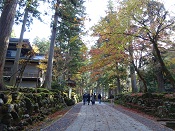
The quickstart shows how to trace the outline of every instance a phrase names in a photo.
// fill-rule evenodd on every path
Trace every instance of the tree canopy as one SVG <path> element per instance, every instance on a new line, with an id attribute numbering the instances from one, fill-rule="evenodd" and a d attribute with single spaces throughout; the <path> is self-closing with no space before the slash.
<path id="1" fill-rule="evenodd" d="M 63 83 L 70 79 L 79 81 L 79 86 L 83 85 L 89 88 L 89 86 L 103 87 L 114 90 L 116 94 L 131 90 L 132 88 L 132 92 L 148 92 L 151 86 L 153 86 L 160 92 L 175 88 L 174 67 L 174 41 L 173 39 L 175 23 L 175 17 L 166 10 L 163 3 L 157 1 L 147 0 L 130 0 L 120 1 L 115 5 L 112 0 L 109 0 L 106 12 L 106 16 L 102 17 L 98 23 L 91 28 L 92 32 L 91 37 L 99 37 L 95 44 L 88 53 L 86 45 L 82 40 L 82 36 L 84 33 L 84 27 L 85 13 L 84 0 L 73 0 L 69 1 L 65 0 L 56 0 L 58 1 L 51 0 L 47 1 L 43 0 L 42 2 L 46 2 L 52 11 L 50 12 L 39 12 L 40 2 L 36 0 L 21 0 L 16 4 L 17 8 L 11 5 L 7 5 L 14 8 L 14 12 L 6 11 L 5 13 L 6 3 L 1 3 L 2 8 L 1 23 L 5 20 L 4 16 L 10 13 L 16 24 L 23 21 L 24 27 L 21 32 L 25 33 L 25 26 L 29 28 L 35 17 L 42 21 L 41 14 L 52 13 L 52 21 L 49 26 L 51 27 L 52 32 L 50 40 L 39 40 L 37 37 L 34 41 L 35 49 L 39 49 L 38 53 L 47 53 L 47 55 L 46 80 L 43 87 L 50 89 L 53 81 Z M 7 30 L 11 33 L 11 28 L 13 23 L 9 22 L 10 28 Z M 9 38 L 8 33 L 0 35 L 6 37 L 3 38 Z M 5 60 L 5 56 L 3 55 L 2 59 Z M 26 19 L 24 19 L 27 11 Z M 1 24 L 0 29 L 3 29 Z M 16 17 L 12 15 L 15 13 Z M 7 42 L 5 48 L 7 48 Z M 2 71 L 3 69 L 3 63 L 2 65 Z"/>

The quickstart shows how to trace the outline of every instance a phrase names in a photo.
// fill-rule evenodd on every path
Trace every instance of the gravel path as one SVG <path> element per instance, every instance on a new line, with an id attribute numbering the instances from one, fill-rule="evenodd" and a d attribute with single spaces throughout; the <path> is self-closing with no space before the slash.
<path id="1" fill-rule="evenodd" d="M 103 103 L 99 104 L 97 103 L 94 105 L 82 105 L 82 103 L 78 103 L 80 104 L 75 105 L 65 116 L 55 122 L 51 125 L 41 130 L 42 131 L 173 131 L 173 130 L 163 126 L 158 123 L 154 121 L 137 114 L 116 106 L 111 106 L 107 104 Z"/>
<path id="2" fill-rule="evenodd" d="M 76 104 L 73 108 L 72 106 L 72 109 L 61 118 L 59 119 L 49 126 L 40 130 L 41 131 L 65 131 L 69 124 L 70 125 L 77 117 L 78 113 L 79 113 L 82 106 L 82 103 L 80 103 Z"/>
<path id="3" fill-rule="evenodd" d="M 147 115 L 143 116 L 138 114 L 125 109 L 119 106 L 114 106 L 112 107 L 119 111 L 131 117 L 137 121 L 145 125 L 154 131 L 173 131 L 173 130 L 164 126 L 159 123 L 161 122 L 157 122 L 156 120 L 154 120 L 144 117 Z"/>

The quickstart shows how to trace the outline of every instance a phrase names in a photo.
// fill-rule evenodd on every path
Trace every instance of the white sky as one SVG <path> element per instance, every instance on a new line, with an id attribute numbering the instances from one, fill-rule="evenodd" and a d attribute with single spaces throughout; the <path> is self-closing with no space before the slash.
<path id="1" fill-rule="evenodd" d="M 85 4 L 87 16 L 87 18 L 91 19 L 90 20 L 86 20 L 85 23 L 85 27 L 88 32 L 88 34 L 87 35 L 83 37 L 84 43 L 90 48 L 93 44 L 94 46 L 94 44 L 96 40 L 96 38 L 90 37 L 90 33 L 92 33 L 88 31 L 90 28 L 96 24 L 97 24 L 97 23 L 100 19 L 100 18 L 105 16 L 105 12 L 107 9 L 107 4 L 108 0 L 87 0 Z"/>
<path id="2" fill-rule="evenodd" d="M 99 18 L 105 16 L 105 12 L 107 9 L 107 1 L 109 0 L 86 0 L 85 4 L 86 10 L 87 15 L 89 15 L 86 17 L 91 19 L 91 21 L 85 21 L 85 26 L 87 31 L 92 25 L 97 24 L 97 22 L 101 19 Z M 41 23 L 40 21 L 36 20 L 33 21 L 35 22 L 31 25 L 30 30 L 30 32 L 25 32 L 24 34 L 24 38 L 29 39 L 31 39 L 30 40 L 32 44 L 33 39 L 37 36 L 42 39 L 43 38 L 49 39 L 49 38 L 51 34 L 50 23 L 51 23 L 50 18 L 45 20 L 45 23 Z M 171 12 L 171 11 L 175 12 L 175 8 L 174 10 L 175 4 L 175 0 L 158 0 L 164 3 L 166 8 Z M 93 45 L 94 41 L 95 40 L 91 38 L 93 37 L 85 36 L 83 39 L 87 46 L 89 46 Z M 20 35 L 21 25 L 19 26 L 14 26 L 14 30 L 15 30 L 16 37 L 19 37 Z"/>

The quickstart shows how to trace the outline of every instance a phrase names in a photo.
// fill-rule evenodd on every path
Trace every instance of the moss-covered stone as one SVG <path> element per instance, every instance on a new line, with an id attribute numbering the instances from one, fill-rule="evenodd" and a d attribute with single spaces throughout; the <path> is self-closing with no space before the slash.
<path id="1" fill-rule="evenodd" d="M 11 130 L 24 130 L 28 125 L 33 123 L 34 122 L 41 121 L 45 119 L 47 115 L 53 113 L 59 109 L 64 107 L 66 106 L 64 100 L 65 99 L 67 99 L 67 104 L 69 105 L 73 105 L 75 100 L 69 99 L 65 96 L 65 97 L 62 96 L 60 91 L 56 90 L 49 90 L 42 88 L 29 88 L 31 89 L 25 88 L 19 88 L 19 90 L 13 88 L 8 88 L 8 90 L 6 91 L 0 92 L 0 98 L 2 102 L 0 104 L 0 123 L 6 126 Z"/>
<path id="2" fill-rule="evenodd" d="M 32 102 L 30 98 L 26 97 L 25 96 L 24 100 L 26 103 L 26 105 L 27 113 L 32 114 L 34 107 Z"/>
<path id="3" fill-rule="evenodd" d="M 117 95 L 116 100 L 115 98 L 115 103 L 121 104 L 125 106 L 130 108 L 134 108 L 145 112 L 146 113 L 157 116 L 161 118 L 175 118 L 175 95 L 174 93 L 170 94 L 166 93 L 152 93 L 154 94 L 148 93 L 142 94 L 138 93 L 138 95 L 136 94 L 127 94 Z"/>
<path id="4" fill-rule="evenodd" d="M 11 125 L 13 118 L 11 114 L 12 113 L 7 113 L 5 114 L 4 114 L 2 118 L 1 123 L 7 125 L 7 126 L 11 126 Z"/>

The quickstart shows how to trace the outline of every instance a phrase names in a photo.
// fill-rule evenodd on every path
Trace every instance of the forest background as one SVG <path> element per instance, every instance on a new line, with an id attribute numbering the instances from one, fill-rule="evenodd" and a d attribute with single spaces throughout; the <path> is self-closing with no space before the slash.
<path id="1" fill-rule="evenodd" d="M 171 10 L 167 12 L 162 3 L 156 1 L 150 4 L 148 1 L 141 3 L 136 0 L 134 1 L 125 1 L 116 6 L 112 1 L 108 1 L 108 4 L 106 12 L 106 16 L 102 17 L 96 25 L 92 27 L 92 36 L 99 38 L 91 49 L 89 54 L 85 53 L 81 55 L 83 51 L 87 50 L 86 45 L 78 35 L 84 33 L 80 31 L 84 25 L 81 22 L 87 18 L 83 17 L 85 9 L 83 6 L 82 1 L 75 3 L 75 1 L 70 1 L 73 6 L 80 3 L 82 8 L 77 7 L 77 10 L 73 13 L 74 17 L 69 23 L 69 29 L 73 26 L 77 26 L 79 24 L 74 34 L 70 34 L 69 30 L 66 37 L 61 33 L 57 39 L 59 42 L 63 40 L 64 45 L 58 45 L 58 55 L 60 55 L 62 60 L 63 60 L 60 65 L 60 58 L 55 66 L 56 69 L 52 70 L 54 65 L 47 65 L 46 73 L 46 77 L 49 82 L 44 85 L 48 88 L 51 88 L 51 83 L 52 79 L 58 81 L 63 79 L 65 80 L 70 78 L 80 80 L 84 84 L 86 88 L 93 87 L 99 87 L 105 89 L 117 87 L 117 92 L 120 93 L 124 91 L 128 91 L 128 78 L 131 77 L 132 92 L 138 91 L 136 86 L 138 86 L 140 91 L 147 92 L 149 87 L 157 87 L 160 92 L 164 91 L 165 87 L 172 88 L 174 87 L 173 64 L 173 56 L 166 61 L 165 56 L 162 56 L 162 50 L 166 54 L 168 49 L 173 51 L 173 46 L 169 45 L 174 43 L 172 37 L 173 32 L 174 18 L 168 16 L 173 14 Z M 48 59 L 48 63 L 52 63 L 54 55 L 54 47 L 57 31 L 53 32 L 58 21 L 59 15 L 56 18 L 58 5 L 62 6 L 65 1 L 57 1 L 57 3 L 51 2 L 52 6 L 55 4 L 55 13 L 53 21 L 51 39 L 49 51 Z M 27 1 L 27 7 L 38 6 L 36 1 Z M 168 44 L 164 49 L 159 43 L 159 39 L 164 44 Z M 138 48 L 130 46 L 135 43 L 143 43 L 136 47 Z M 61 21 L 67 20 L 66 16 L 61 15 Z M 126 67 L 130 66 L 129 63 L 134 67 L 130 67 L 130 75 Z M 157 66 L 160 70 L 155 72 L 153 66 Z M 64 29 L 60 26 L 60 31 L 67 33 L 65 28 Z M 150 70 L 152 75 L 150 78 L 146 77 Z M 83 81 L 88 78 L 92 78 L 92 82 Z M 50 72 L 54 73 L 55 70 L 55 74 L 53 79 Z M 136 7 L 140 4 L 143 10 Z M 154 7 L 149 8 L 145 6 L 149 5 L 149 4 Z M 144 19 L 142 15 L 145 15 L 148 20 Z M 77 43 L 78 40 L 80 42 L 81 48 Z M 24 36 L 26 28 L 22 31 Z M 170 38 L 168 39 L 160 39 L 160 34 L 162 38 Z M 81 74 L 83 72 L 84 76 L 76 76 Z M 130 10 L 134 14 L 128 14 Z M 149 16 L 153 12 L 154 17 Z M 76 45 L 73 46 L 69 43 L 73 43 Z M 44 14 L 48 14 L 47 9 Z M 83 16 L 80 18 L 75 18 L 78 16 Z M 154 62 L 155 65 L 149 65 Z M 120 13 L 122 10 L 125 14 Z M 132 69 L 135 70 L 133 75 Z M 149 17 L 152 21 L 148 21 Z M 117 37 L 119 39 L 112 40 Z M 119 54 L 123 54 L 123 56 L 119 56 Z M 112 63 L 111 59 L 115 60 Z M 120 43 L 119 46 L 116 42 Z M 65 6 L 65 9 L 69 8 Z M 168 56 L 172 56 L 169 53 Z M 88 72 L 85 75 L 84 72 Z M 32 16 L 37 16 L 36 14 Z M 90 21 L 90 18 L 87 19 Z M 136 71 L 137 77 L 135 74 Z M 65 14 L 64 10 L 62 10 Z M 132 34 L 134 30 L 134 34 Z"/>
<path id="2" fill-rule="evenodd" d="M 82 94 L 86 92 L 102 94 L 102 98 L 115 98 L 124 104 L 141 109 L 149 109 L 154 115 L 157 111 L 159 116 L 174 118 L 175 72 L 175 15 L 172 8 L 168 8 L 161 2 L 157 0 L 121 0 L 117 1 L 109 0 L 107 6 L 105 13 L 96 24 L 91 27 L 89 33 L 85 28 L 85 21 L 91 21 L 91 18 L 86 16 L 84 2 L 86 0 L 0 0 L 0 13 L 1 11 L 0 24 L 0 92 L 1 90 L 0 101 L 4 111 L 0 118 L 7 126 L 11 127 L 11 117 L 16 125 L 16 119 L 20 118 L 27 113 L 32 115 L 35 106 L 35 113 L 41 112 L 47 114 L 52 111 L 55 111 L 67 105 L 72 105 L 81 100 Z M 38 53 L 44 54 L 45 59 L 39 62 L 38 68 L 43 71 L 45 77 L 44 82 L 41 86 L 33 88 L 20 88 L 20 83 L 26 66 L 31 63 L 30 59 Z M 48 26 L 51 31 L 42 31 L 41 35 L 46 32 L 51 32 L 50 39 L 42 39 L 36 38 L 33 42 L 33 49 L 26 45 L 23 41 L 25 33 L 32 26 L 35 17 L 42 22 L 42 15 L 48 16 L 51 20 Z M 5 82 L 3 76 L 4 67 L 6 59 L 6 54 L 9 43 L 9 38 L 14 36 L 12 29 L 15 24 L 21 24 L 19 40 L 16 47 L 17 49 L 15 59 L 11 69 L 12 75 L 9 82 Z M 88 44 L 82 38 L 87 36 L 90 32 L 91 37 L 97 38 L 89 49 Z M 25 48 L 31 49 L 26 55 L 25 59 L 20 59 L 21 50 Z M 41 2 L 45 2 L 49 5 L 40 12 L 39 9 Z M 94 12 L 98 10 L 98 6 L 96 6 Z M 17 106 L 12 106 L 15 101 Z M 101 2 L 98 3 L 100 8 Z M 21 93 L 22 89 L 25 93 Z M 19 105 L 22 108 L 19 110 Z M 51 15 L 49 14 L 51 9 Z"/>

